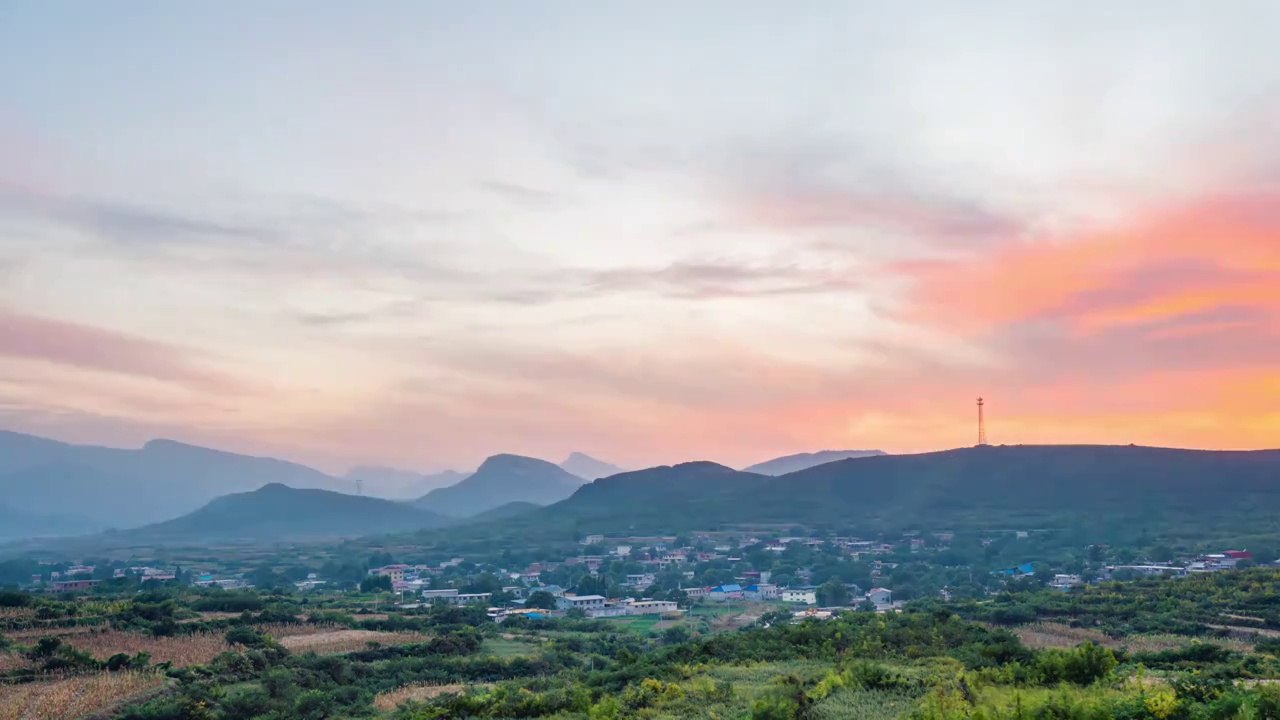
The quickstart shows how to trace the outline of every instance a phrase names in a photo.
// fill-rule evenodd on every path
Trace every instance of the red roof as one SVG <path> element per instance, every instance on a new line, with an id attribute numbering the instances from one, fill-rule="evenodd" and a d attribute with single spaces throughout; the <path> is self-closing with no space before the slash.
<path id="1" fill-rule="evenodd" d="M 1248 551 L 1240 550 L 1229 550 L 1222 553 L 1227 557 L 1237 559 L 1251 559 L 1252 557 Z"/>

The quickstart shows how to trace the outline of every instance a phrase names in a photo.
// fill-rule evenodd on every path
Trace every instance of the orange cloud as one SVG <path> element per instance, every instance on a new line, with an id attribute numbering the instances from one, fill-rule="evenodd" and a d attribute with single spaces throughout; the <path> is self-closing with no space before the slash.
<path id="1" fill-rule="evenodd" d="M 894 268 L 911 280 L 913 287 L 904 317 L 913 322 L 979 334 L 1016 323 L 1043 320 L 1063 322 L 1078 335 L 1091 335 L 1116 327 L 1148 325 L 1226 308 L 1248 308 L 1274 321 L 1280 308 L 1280 195 L 1252 195 L 1210 199 L 1168 209 L 1119 229 L 1010 245 L 993 253 L 955 261 L 919 263 Z"/>

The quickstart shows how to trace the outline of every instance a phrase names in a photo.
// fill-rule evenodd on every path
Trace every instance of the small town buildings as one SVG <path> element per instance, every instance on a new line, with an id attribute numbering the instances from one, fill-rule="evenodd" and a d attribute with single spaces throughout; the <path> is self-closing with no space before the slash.
<path id="1" fill-rule="evenodd" d="M 51 592 L 68 592 L 87 591 L 99 584 L 100 580 L 86 579 L 77 579 L 73 580 L 65 580 L 53 581 L 50 586 Z"/>
<path id="2" fill-rule="evenodd" d="M 629 609 L 626 605 L 614 603 L 607 603 L 601 606 L 584 609 L 588 618 L 594 619 L 598 618 L 621 617 L 630 614 Z"/>
<path id="3" fill-rule="evenodd" d="M 817 605 L 816 588 L 812 586 L 801 586 L 799 587 L 783 589 L 781 595 L 783 602 L 813 605 Z"/>
<path id="4" fill-rule="evenodd" d="M 427 602 L 443 602 L 447 604 L 460 606 L 473 604 L 482 602 L 487 603 L 491 600 L 492 593 L 474 593 L 464 594 L 455 589 L 436 589 L 434 590 L 422 590 L 421 595 Z"/>
<path id="5" fill-rule="evenodd" d="M 866 600 L 874 604 L 879 608 L 892 605 L 892 594 L 890 590 L 882 587 L 871 589 L 866 595 Z"/>
<path id="6" fill-rule="evenodd" d="M 632 615 L 663 614 L 679 612 L 678 604 L 672 601 L 650 600 L 638 600 L 626 604 L 627 614 Z"/>
<path id="7" fill-rule="evenodd" d="M 557 608 L 561 610 L 570 610 L 575 609 L 590 610 L 604 606 L 606 600 L 603 596 L 597 595 L 566 595 L 557 598 Z"/>
<path id="8" fill-rule="evenodd" d="M 389 565 L 384 567 L 369 569 L 368 576 L 372 577 L 381 576 L 388 577 L 393 583 L 400 582 L 405 580 L 405 575 L 408 565 Z"/>
<path id="9" fill-rule="evenodd" d="M 714 602 L 723 602 L 738 599 L 742 599 L 742 587 L 737 584 L 729 584 L 712 588 L 707 594 L 707 598 Z"/>
<path id="10" fill-rule="evenodd" d="M 683 588 L 682 590 L 691 601 L 697 601 L 701 599 L 706 598 L 709 592 L 709 588 L 703 587 Z"/>
<path id="11" fill-rule="evenodd" d="M 776 585 L 768 583 L 761 583 L 745 587 L 742 592 L 744 599 L 763 602 L 777 600 L 780 596 L 780 590 Z"/>
<path id="12" fill-rule="evenodd" d="M 581 545 L 596 545 L 604 543 L 604 535 L 600 534 L 592 534 L 584 537 L 580 542 Z"/>

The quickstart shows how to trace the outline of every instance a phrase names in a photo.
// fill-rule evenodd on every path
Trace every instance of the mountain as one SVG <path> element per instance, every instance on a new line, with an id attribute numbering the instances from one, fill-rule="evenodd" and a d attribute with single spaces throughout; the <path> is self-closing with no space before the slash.
<path id="1" fill-rule="evenodd" d="M 104 528 L 85 518 L 65 515 L 33 515 L 17 511 L 0 504 L 0 541 L 34 538 L 88 534 L 100 531 Z"/>
<path id="2" fill-rule="evenodd" d="M 313 489 L 296 489 L 273 482 L 252 492 L 233 494 L 217 498 L 198 510 L 174 519 L 118 534 L 112 540 L 190 542 L 217 539 L 253 541 L 331 537 L 351 537 L 387 532 L 403 531 L 442 526 L 449 521 L 436 514 L 388 500 Z"/>
<path id="3" fill-rule="evenodd" d="M 332 477 L 311 468 L 273 458 L 245 456 L 166 440 L 152 440 L 140 449 L 121 449 L 69 444 L 23 434 L 0 431 L 0 496 L 12 510 L 32 515 L 77 515 L 105 527 L 128 528 L 172 518 L 192 511 L 220 495 L 251 490 L 273 482 L 301 488 L 315 488 L 342 491 L 352 489 L 349 481 Z"/>
<path id="4" fill-rule="evenodd" d="M 586 485 L 567 500 L 521 518 L 553 525 L 571 524 L 580 531 L 604 532 L 624 528 L 647 531 L 708 529 L 733 524 L 812 523 L 872 532 L 925 528 L 1061 528 L 1087 524 L 1105 526 L 1106 532 L 1135 532 L 1143 528 L 1167 532 L 1206 527 L 1225 528 L 1238 521 L 1271 525 L 1280 505 L 1280 451 L 1218 452 L 1121 446 L 1019 446 L 969 448 L 917 455 L 888 455 L 835 461 L 776 478 L 737 472 L 705 462 L 624 474 Z"/>
<path id="5" fill-rule="evenodd" d="M 560 468 L 587 481 L 614 475 L 625 471 L 621 467 L 602 461 L 580 452 L 573 452 L 560 464 Z"/>
<path id="6" fill-rule="evenodd" d="M 452 486 L 433 490 L 412 503 L 416 507 L 455 517 L 470 517 L 513 501 L 519 501 L 545 505 L 559 501 L 569 496 L 584 483 L 582 479 L 549 462 L 532 458 L 503 454 L 488 458 L 472 475 Z"/>
<path id="7" fill-rule="evenodd" d="M 535 503 L 516 501 L 506 503 L 473 516 L 470 520 L 477 522 L 496 520 L 504 520 L 528 513 L 544 507 Z"/>
<path id="8" fill-rule="evenodd" d="M 803 453 L 781 457 L 753 465 L 744 469 L 745 472 L 774 476 L 778 476 L 806 469 L 831 462 L 853 458 L 881 456 L 887 454 L 879 450 L 828 450 L 812 453 Z"/>
<path id="9" fill-rule="evenodd" d="M 403 500 L 416 498 L 434 489 L 455 484 L 465 478 L 468 474 L 449 470 L 431 474 L 427 474 L 387 467 L 366 465 L 353 467 L 344 477 L 351 482 L 351 488 L 355 489 L 357 480 L 363 481 L 363 494 L 371 496 Z"/>

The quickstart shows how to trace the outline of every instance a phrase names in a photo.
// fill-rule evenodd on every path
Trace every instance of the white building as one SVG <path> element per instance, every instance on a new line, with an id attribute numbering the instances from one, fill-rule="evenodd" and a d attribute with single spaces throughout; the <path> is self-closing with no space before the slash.
<path id="1" fill-rule="evenodd" d="M 561 610 L 568 610 L 575 609 L 590 610 L 602 607 L 605 605 L 606 598 L 599 595 L 565 595 L 557 599 L 557 608 Z"/>
<path id="2" fill-rule="evenodd" d="M 583 545 L 596 545 L 604 542 L 604 535 L 600 534 L 591 534 L 593 535 L 588 535 L 579 543 Z"/>
<path id="3" fill-rule="evenodd" d="M 892 596 L 891 591 L 885 588 L 874 588 L 866 594 L 866 600 L 874 604 L 878 607 L 887 606 L 892 604 Z"/>
<path id="4" fill-rule="evenodd" d="M 709 593 L 709 589 L 705 587 L 695 587 L 693 588 L 685 588 L 683 591 L 689 599 L 695 601 L 706 597 Z"/>
<path id="5" fill-rule="evenodd" d="M 776 585 L 767 583 L 760 583 L 760 584 L 748 586 L 743 589 L 743 597 L 748 600 L 757 601 L 770 601 L 779 599 L 780 591 Z"/>
<path id="6" fill-rule="evenodd" d="M 588 618 L 596 619 L 597 618 L 620 617 L 630 614 L 627 606 L 622 604 L 605 604 L 598 607 L 584 609 Z"/>
<path id="7" fill-rule="evenodd" d="M 817 601 L 816 594 L 816 588 L 808 587 L 800 588 L 789 588 L 782 590 L 782 601 L 790 603 L 800 603 L 810 605 L 816 605 Z"/>
<path id="8" fill-rule="evenodd" d="M 641 600 L 632 602 L 627 604 L 628 614 L 633 615 L 660 614 L 679 612 L 678 603 L 671 601 L 647 600 Z"/>
<path id="9" fill-rule="evenodd" d="M 492 593 L 478 593 L 464 594 L 455 589 L 439 589 L 437 590 L 424 590 L 420 593 L 425 601 L 432 602 L 441 601 L 447 604 L 460 606 L 483 602 L 488 603 L 492 598 Z"/>

